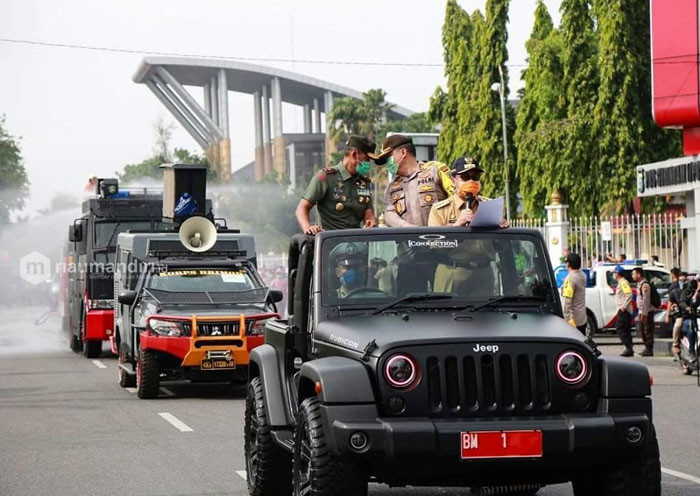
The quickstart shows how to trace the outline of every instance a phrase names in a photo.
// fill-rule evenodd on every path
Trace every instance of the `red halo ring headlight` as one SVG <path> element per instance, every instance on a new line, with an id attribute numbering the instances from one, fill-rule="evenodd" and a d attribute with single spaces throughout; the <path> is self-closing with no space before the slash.
<path id="1" fill-rule="evenodd" d="M 391 387 L 398 389 L 403 389 L 413 384 L 419 376 L 418 365 L 415 359 L 406 354 L 395 354 L 386 361 L 384 367 L 384 374 L 387 381 Z"/>
<path id="2" fill-rule="evenodd" d="M 566 351 L 558 355 L 555 366 L 555 371 L 559 379 L 567 385 L 580 385 L 589 379 L 589 368 L 585 357 L 580 353 L 576 351 Z"/>

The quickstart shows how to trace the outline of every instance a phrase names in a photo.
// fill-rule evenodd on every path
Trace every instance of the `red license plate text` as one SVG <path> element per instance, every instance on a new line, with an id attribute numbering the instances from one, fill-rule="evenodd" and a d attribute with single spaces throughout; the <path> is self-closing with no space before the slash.
<path id="1" fill-rule="evenodd" d="M 491 458 L 542 457 L 542 431 L 536 430 L 528 431 L 483 431 L 461 432 L 460 438 L 462 459 Z"/>

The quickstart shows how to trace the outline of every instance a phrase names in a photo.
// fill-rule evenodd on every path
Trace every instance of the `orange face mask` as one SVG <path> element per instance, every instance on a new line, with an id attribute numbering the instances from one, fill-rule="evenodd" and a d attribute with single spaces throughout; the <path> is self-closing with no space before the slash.
<path id="1" fill-rule="evenodd" d="M 475 196 L 479 193 L 480 189 L 480 181 L 468 181 L 461 184 L 458 194 L 464 201 L 470 193 Z"/>

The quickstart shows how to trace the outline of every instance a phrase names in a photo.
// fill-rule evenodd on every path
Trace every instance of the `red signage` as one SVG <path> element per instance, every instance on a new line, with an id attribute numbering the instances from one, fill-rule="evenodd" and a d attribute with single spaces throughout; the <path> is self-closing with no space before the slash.
<path id="1" fill-rule="evenodd" d="M 652 109 L 655 122 L 661 127 L 683 127 L 684 155 L 692 155 L 700 153 L 700 74 L 698 62 L 700 55 L 700 41 L 699 0 L 651 0 Z"/>

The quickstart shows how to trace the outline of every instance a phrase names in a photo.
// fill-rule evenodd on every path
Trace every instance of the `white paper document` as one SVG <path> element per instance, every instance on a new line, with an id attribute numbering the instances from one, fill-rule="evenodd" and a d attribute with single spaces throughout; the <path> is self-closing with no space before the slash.
<path id="1" fill-rule="evenodd" d="M 492 200 L 479 202 L 478 208 L 473 220 L 469 225 L 471 227 L 495 227 L 499 225 L 503 217 L 503 208 L 504 198 L 500 197 Z"/>

